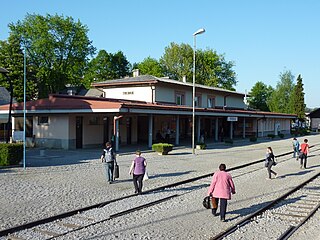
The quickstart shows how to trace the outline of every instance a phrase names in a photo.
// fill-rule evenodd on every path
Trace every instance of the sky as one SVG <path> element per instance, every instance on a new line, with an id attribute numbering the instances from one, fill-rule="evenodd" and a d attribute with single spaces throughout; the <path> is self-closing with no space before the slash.
<path id="1" fill-rule="evenodd" d="M 234 70 L 237 75 L 236 91 L 241 92 L 249 91 L 258 80 L 275 88 L 280 79 L 279 75 L 286 71 L 290 71 L 297 78 L 300 73 L 303 80 L 306 106 L 310 108 L 320 107 L 320 96 L 316 87 L 320 73 L 320 0 L 267 0 L 263 1 L 251 0 L 156 0 L 46 0 L 1 0 L 3 8 L 0 15 L 0 40 L 6 40 L 9 35 L 8 24 L 23 20 L 27 13 L 44 15 L 49 14 L 55 14 L 72 17 L 88 27 L 88 36 L 98 51 L 103 49 L 110 53 L 114 53 L 120 50 L 124 53 L 130 63 L 140 62 L 147 57 L 158 59 L 164 54 L 164 50 L 171 42 L 189 44 L 193 47 L 193 33 L 202 27 L 207 31 L 203 34 L 197 35 L 196 44 L 197 49 L 212 49 L 225 56 L 225 61 L 233 61 L 235 65 Z"/>

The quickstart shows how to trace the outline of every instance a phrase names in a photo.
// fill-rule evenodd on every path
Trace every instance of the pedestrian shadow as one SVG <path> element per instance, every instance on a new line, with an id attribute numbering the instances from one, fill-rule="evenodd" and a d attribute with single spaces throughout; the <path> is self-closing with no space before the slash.
<path id="1" fill-rule="evenodd" d="M 307 167 L 308 169 L 319 168 L 320 166 L 320 165 L 317 165 L 313 166 Z"/>
<path id="2" fill-rule="evenodd" d="M 299 176 L 307 174 L 313 171 L 311 170 L 306 170 L 298 172 L 294 173 L 291 173 L 279 176 L 276 178 L 279 179 L 284 178 L 292 176 Z"/>
<path id="3" fill-rule="evenodd" d="M 172 177 L 184 175 L 185 175 L 196 171 L 186 171 L 184 172 L 174 172 L 170 173 L 156 174 L 150 176 L 149 174 L 149 179 L 163 177 Z"/>
<path id="4" fill-rule="evenodd" d="M 257 211 L 265 207 L 269 204 L 273 202 L 274 201 L 266 201 L 268 202 L 258 203 L 260 204 L 255 204 L 245 208 L 238 209 L 228 212 L 228 214 L 231 214 L 238 215 L 231 218 L 228 218 L 228 221 L 232 221 L 235 220 L 240 217 L 244 217 L 248 215 L 252 214 Z M 271 209 L 276 209 L 281 207 L 284 205 L 295 203 L 301 200 L 302 196 L 294 198 L 290 199 L 289 199 L 282 203 L 281 204 L 277 204 L 276 207 L 272 207 Z"/>

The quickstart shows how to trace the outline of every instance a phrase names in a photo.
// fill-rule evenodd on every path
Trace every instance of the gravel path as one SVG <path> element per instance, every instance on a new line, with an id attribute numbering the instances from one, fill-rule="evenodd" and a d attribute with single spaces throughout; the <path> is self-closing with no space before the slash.
<path id="1" fill-rule="evenodd" d="M 214 218 L 209 211 L 203 208 L 202 200 L 206 193 L 210 178 L 197 181 L 193 190 L 182 196 L 157 205 L 93 227 L 63 237 L 62 239 L 208 239 L 242 218 L 246 216 L 320 170 L 319 151 L 315 151 L 309 159 L 307 170 L 301 170 L 298 163 L 290 155 L 278 159 L 280 163 L 274 168 L 280 176 L 277 180 L 266 181 L 266 169 L 257 165 L 243 171 L 239 170 L 232 172 L 236 186 L 237 193 L 228 204 L 228 223 L 221 223 L 218 218 Z M 0 169 L 1 196 L 0 215 L 0 230 L 78 208 L 83 207 L 133 193 L 132 180 L 128 174 L 129 166 L 134 155 L 121 154 L 118 158 L 118 163 L 120 167 L 120 179 L 114 184 L 108 185 L 104 174 L 104 170 L 99 160 L 100 150 L 62 151 L 48 151 L 46 158 L 40 157 L 38 152 L 30 149 L 27 154 L 27 169 L 16 168 Z M 171 183 L 215 171 L 221 162 L 226 163 L 229 168 L 246 162 L 264 158 L 266 146 L 272 146 L 276 155 L 291 150 L 291 139 L 265 141 L 252 144 L 248 142 L 235 143 L 233 147 L 221 144 L 209 146 L 207 150 L 197 151 L 194 157 L 189 149 L 178 149 L 173 151 L 167 156 L 159 156 L 153 152 L 143 153 L 148 162 L 148 171 L 150 179 L 144 183 L 144 190 Z M 304 228 L 303 232 L 308 232 L 308 239 L 318 239 L 314 236 L 320 236 L 319 212 Z M 320 135 L 308 136 L 310 145 L 320 143 Z M 153 197 L 149 196 L 140 196 L 127 200 L 132 204 L 142 198 Z M 298 232 L 293 239 L 305 239 L 303 233 Z"/>

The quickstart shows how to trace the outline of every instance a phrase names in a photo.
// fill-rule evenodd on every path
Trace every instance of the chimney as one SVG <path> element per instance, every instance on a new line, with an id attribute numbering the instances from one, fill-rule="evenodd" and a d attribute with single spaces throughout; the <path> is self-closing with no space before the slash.
<path id="1" fill-rule="evenodd" d="M 184 74 L 182 81 L 185 83 L 187 82 L 187 78 Z"/>
<path id="2" fill-rule="evenodd" d="M 133 72 L 133 77 L 137 77 L 141 74 L 140 73 L 139 69 L 134 69 Z"/>

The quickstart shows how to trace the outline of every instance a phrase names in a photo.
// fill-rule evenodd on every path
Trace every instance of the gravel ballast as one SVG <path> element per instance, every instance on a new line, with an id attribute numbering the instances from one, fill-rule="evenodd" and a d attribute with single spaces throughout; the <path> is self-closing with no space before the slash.
<path id="1" fill-rule="evenodd" d="M 320 168 L 319 151 L 311 151 L 311 155 L 308 160 L 308 168 L 304 170 L 299 168 L 300 164 L 289 155 L 277 159 L 279 163 L 274 169 L 278 174 L 278 179 L 266 180 L 267 172 L 262 163 L 248 168 L 231 172 L 236 186 L 236 193 L 228 203 L 227 222 L 223 223 L 219 221 L 219 217 L 212 217 L 210 210 L 203 209 L 202 200 L 206 194 L 211 178 L 203 179 L 184 187 L 185 194 L 162 203 L 76 232 L 62 237 L 60 239 L 208 239 L 212 237 L 284 193 L 318 172 Z M 134 154 L 119 154 L 118 161 L 120 168 L 120 179 L 113 184 L 109 185 L 106 180 L 103 167 L 99 159 L 102 150 L 92 150 L 66 151 L 53 150 L 46 151 L 47 157 L 39 156 L 38 150 L 27 150 L 27 169 L 17 168 L 0 169 L 0 180 L 2 188 L 0 189 L 1 203 L 0 210 L 1 214 L 0 225 L 1 230 L 21 224 L 112 199 L 122 196 L 132 194 L 134 190 L 131 178 L 128 173 Z M 286 152 L 291 151 L 291 139 L 281 139 L 272 141 L 266 140 L 253 144 L 248 141 L 235 142 L 233 148 L 222 143 L 209 145 L 209 150 L 196 150 L 196 155 L 191 155 L 191 149 L 181 148 L 172 151 L 166 156 L 160 156 L 153 152 L 146 152 L 142 154 L 148 161 L 148 172 L 150 179 L 144 182 L 144 190 L 179 181 L 216 171 L 220 163 L 225 162 L 229 168 L 252 161 L 264 158 L 266 147 L 271 146 L 276 155 Z M 152 193 L 131 198 L 120 205 L 134 206 L 154 198 L 153 194 L 160 194 L 164 197 L 183 191 L 181 190 L 168 189 L 161 193 Z M 320 236 L 319 212 L 300 230 L 309 234 L 308 239 L 318 239 L 313 236 Z M 308 136 L 310 145 L 320 143 L 320 135 Z M 115 213 L 120 209 L 114 204 L 111 210 L 107 208 L 108 214 Z M 298 231 L 293 239 L 302 239 L 303 234 Z M 261 233 L 261 239 L 265 239 Z M 299 137 L 300 142 L 304 139 Z"/>

